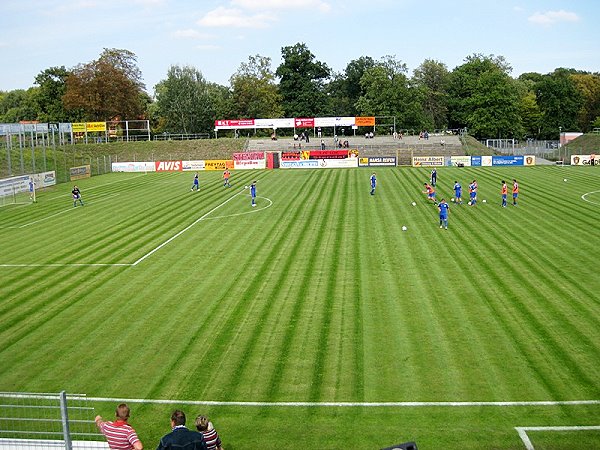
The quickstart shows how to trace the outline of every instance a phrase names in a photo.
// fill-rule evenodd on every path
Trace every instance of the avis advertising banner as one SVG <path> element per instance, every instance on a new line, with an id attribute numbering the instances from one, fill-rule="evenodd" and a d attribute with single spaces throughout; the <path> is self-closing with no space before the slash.
<path id="1" fill-rule="evenodd" d="M 164 172 L 183 171 L 183 163 L 180 159 L 179 161 L 155 161 L 155 172 Z"/>

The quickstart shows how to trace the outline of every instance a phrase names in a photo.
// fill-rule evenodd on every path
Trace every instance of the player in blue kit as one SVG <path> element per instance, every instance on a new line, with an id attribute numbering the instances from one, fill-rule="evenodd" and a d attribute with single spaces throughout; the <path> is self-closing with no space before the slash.
<path id="1" fill-rule="evenodd" d="M 448 223 L 449 207 L 448 203 L 446 203 L 445 199 L 442 198 L 438 205 L 439 213 L 440 230 L 442 228 L 448 229 Z"/>
<path id="2" fill-rule="evenodd" d="M 472 180 L 474 181 L 469 185 L 469 191 L 470 199 L 469 203 L 472 207 L 476 204 L 477 200 L 477 192 L 478 186 L 476 180 Z"/>
<path id="3" fill-rule="evenodd" d="M 251 203 L 252 207 L 255 207 L 256 205 L 255 198 L 256 200 L 256 180 L 252 182 L 251 186 L 250 184 Z"/>
<path id="4" fill-rule="evenodd" d="M 455 202 L 459 204 L 462 204 L 462 186 L 456 180 L 453 188 L 455 192 Z"/>
<path id="5" fill-rule="evenodd" d="M 373 195 L 374 195 L 376 187 L 376 176 L 375 172 L 373 172 L 370 178 L 370 183 L 371 189 L 370 194 Z"/>
<path id="6" fill-rule="evenodd" d="M 193 184 L 191 190 L 192 191 L 198 191 L 199 189 L 199 179 L 198 172 L 196 172 L 194 177 Z"/>

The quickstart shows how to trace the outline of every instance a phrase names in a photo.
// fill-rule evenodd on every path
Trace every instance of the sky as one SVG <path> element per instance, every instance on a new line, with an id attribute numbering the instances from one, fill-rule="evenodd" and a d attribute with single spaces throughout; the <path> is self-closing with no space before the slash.
<path id="1" fill-rule="evenodd" d="M 0 11 L 0 91 L 26 89 L 34 85 L 36 75 L 48 68 L 64 66 L 68 69 L 98 59 L 104 48 L 126 49 L 135 54 L 148 94 L 153 95 L 156 84 L 165 79 L 170 65 L 191 66 L 199 70 L 207 81 L 229 86 L 229 79 L 250 56 L 257 55 L 271 58 L 273 72 L 281 63 L 281 48 L 303 42 L 319 62 L 325 63 L 335 72 L 343 72 L 349 62 L 366 55 L 376 60 L 390 54 L 407 65 L 409 77 L 427 58 L 441 62 L 450 70 L 462 64 L 467 56 L 475 54 L 503 56 L 512 68 L 511 74 L 516 77 L 525 72 L 549 73 L 560 67 L 600 73 L 600 0 L 457 0 L 451 1 L 431 0 L 63 0 L 2 0 Z"/>

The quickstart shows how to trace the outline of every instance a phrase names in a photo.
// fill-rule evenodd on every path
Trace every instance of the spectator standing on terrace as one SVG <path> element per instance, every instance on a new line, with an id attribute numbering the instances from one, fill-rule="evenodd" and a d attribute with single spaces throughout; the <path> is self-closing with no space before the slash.
<path id="1" fill-rule="evenodd" d="M 130 416 L 130 410 L 126 403 L 122 403 L 117 406 L 116 411 L 116 419 L 114 422 L 106 421 L 99 415 L 95 417 L 95 421 L 102 434 L 106 437 L 110 450 L 143 450 L 143 446 L 134 429 L 127 423 Z"/>
<path id="2" fill-rule="evenodd" d="M 198 431 L 203 434 L 208 450 L 223 450 L 221 440 L 217 432 L 212 424 L 207 417 L 201 415 L 196 418 L 195 424 Z"/>
<path id="3" fill-rule="evenodd" d="M 189 430 L 185 425 L 186 421 L 186 417 L 184 412 L 180 410 L 175 410 L 171 416 L 171 423 L 172 431 L 161 438 L 157 450 L 207 450 L 207 446 L 203 434 L 199 432 Z"/>
<path id="4" fill-rule="evenodd" d="M 325 150 L 325 141 L 322 139 L 321 138 L 320 145 L 321 150 Z"/>
<path id="5" fill-rule="evenodd" d="M 73 206 L 76 207 L 77 205 L 77 201 L 79 201 L 82 207 L 84 204 L 81 197 L 81 193 L 80 190 L 76 184 L 73 188 L 72 192 L 73 202 Z"/>
<path id="6" fill-rule="evenodd" d="M 317 134 L 318 138 L 322 138 L 322 132 L 321 127 L 318 127 L 317 132 Z"/>

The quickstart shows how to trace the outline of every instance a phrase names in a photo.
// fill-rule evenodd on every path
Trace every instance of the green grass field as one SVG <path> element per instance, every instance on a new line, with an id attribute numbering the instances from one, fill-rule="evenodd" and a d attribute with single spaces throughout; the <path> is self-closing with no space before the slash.
<path id="1" fill-rule="evenodd" d="M 148 450 L 168 431 L 171 409 L 182 408 L 191 420 L 201 412 L 212 418 L 226 450 L 299 448 L 344 449 L 377 449 L 413 439 L 421 449 L 525 449 L 516 427 L 600 426 L 600 169 L 588 167 L 535 167 L 531 168 L 443 168 L 438 171 L 438 196 L 451 197 L 455 178 L 464 186 L 477 177 L 480 188 L 478 207 L 452 205 L 449 230 L 439 230 L 436 209 L 421 192 L 430 170 L 407 168 L 379 168 L 377 195 L 369 195 L 369 169 L 233 172 L 231 189 L 223 188 L 219 173 L 201 172 L 201 192 L 190 192 L 192 174 L 111 174 L 78 181 L 86 206 L 73 208 L 68 184 L 38 194 L 38 204 L 0 207 L 0 391 L 84 393 L 93 398 L 97 412 L 110 418 L 121 398 L 131 401 L 133 424 Z M 600 449 L 600 430 L 528 431 L 535 449 Z M 521 190 L 519 207 L 500 208 L 500 179 L 519 179 Z M 245 185 L 258 178 L 258 206 L 252 209 Z"/>

